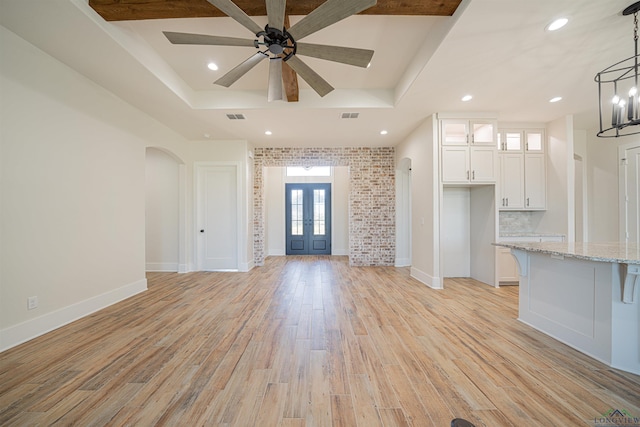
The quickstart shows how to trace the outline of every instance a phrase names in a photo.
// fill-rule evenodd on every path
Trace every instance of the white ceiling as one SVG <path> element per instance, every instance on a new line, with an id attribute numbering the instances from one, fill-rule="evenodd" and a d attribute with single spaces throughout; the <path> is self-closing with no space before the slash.
<path id="1" fill-rule="evenodd" d="M 87 0 L 0 0 L 0 24 L 191 140 L 216 139 L 245 139 L 258 146 L 392 146 L 400 142 L 425 118 L 435 112 L 494 112 L 500 121 L 543 123 L 573 114 L 579 127 L 597 128 L 597 87 L 593 78 L 598 71 L 633 54 L 633 17 L 620 15 L 630 0 L 464 0 L 454 17 L 354 16 L 305 38 L 304 42 L 372 49 L 376 51 L 369 70 L 303 56 L 303 60 L 337 89 L 322 99 L 299 78 L 300 103 L 266 102 L 267 62 L 263 62 L 228 89 L 214 85 L 213 81 L 256 52 L 253 48 L 171 45 L 161 31 L 191 32 L 253 39 L 251 32 L 230 18 L 202 18 L 134 21 L 107 23 L 87 5 Z M 568 26 L 554 33 L 546 32 L 544 27 L 560 15 L 570 18 Z M 243 113 L 247 120 L 228 121 L 226 113 Z M 340 119 L 341 112 L 360 112 L 359 119 Z M 215 73 L 205 67 L 213 59 L 221 68 Z M 460 98 L 469 93 L 474 99 L 464 104 Z M 564 100 L 551 104 L 547 101 L 557 95 Z M 253 18 L 262 27 L 267 18 Z M 292 25 L 301 17 L 291 17 Z M 389 135 L 378 134 L 384 128 Z M 266 137 L 265 130 L 274 134 Z"/>

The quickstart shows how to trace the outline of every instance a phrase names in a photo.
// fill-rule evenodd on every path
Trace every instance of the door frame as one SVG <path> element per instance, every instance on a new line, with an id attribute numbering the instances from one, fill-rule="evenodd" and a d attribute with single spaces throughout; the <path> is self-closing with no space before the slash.
<path id="1" fill-rule="evenodd" d="M 627 164 L 625 161 L 627 158 L 627 151 L 630 150 L 640 148 L 640 142 L 633 142 L 618 146 L 619 183 L 619 240 L 622 242 L 629 241 L 626 235 L 628 230 L 627 216 L 627 183 L 626 179 L 627 173 Z"/>
<path id="2" fill-rule="evenodd" d="M 316 189 L 325 189 L 329 194 L 325 194 L 325 225 L 326 229 L 324 235 L 328 241 L 328 255 L 332 255 L 333 231 L 332 223 L 333 221 L 333 184 L 324 182 L 285 182 L 284 188 L 285 194 L 284 200 L 285 202 L 285 255 L 289 255 L 290 231 L 290 223 L 291 217 L 289 188 L 298 186 L 302 189 L 304 193 L 311 193 Z M 314 236 L 313 232 L 309 235 L 303 232 L 304 241 L 307 245 L 306 253 L 300 255 L 313 255 L 318 253 L 309 253 L 313 244 Z M 313 216 L 313 198 L 309 198 L 305 196 L 305 206 L 311 210 L 309 213 Z M 311 206 L 306 205 L 306 200 L 311 200 Z M 312 222 L 311 225 L 313 225 L 313 218 L 311 218 Z M 303 224 L 303 229 L 307 228 Z M 326 219 L 328 215 L 328 222 Z"/>
<path id="3" fill-rule="evenodd" d="M 235 167 L 236 175 L 236 212 L 239 218 L 236 225 L 237 245 L 237 268 L 232 271 L 248 271 L 246 256 L 247 241 L 242 237 L 246 235 L 245 230 L 247 226 L 246 221 L 247 216 L 244 207 L 243 189 L 244 183 L 242 179 L 243 170 L 241 161 L 215 161 L 213 162 L 194 162 L 194 222 L 192 230 L 194 237 L 194 253 L 195 271 L 203 271 L 205 242 L 203 237 L 199 231 L 203 227 L 204 207 L 204 201 L 202 198 L 203 185 L 201 181 L 203 172 L 215 168 L 230 167 Z"/>

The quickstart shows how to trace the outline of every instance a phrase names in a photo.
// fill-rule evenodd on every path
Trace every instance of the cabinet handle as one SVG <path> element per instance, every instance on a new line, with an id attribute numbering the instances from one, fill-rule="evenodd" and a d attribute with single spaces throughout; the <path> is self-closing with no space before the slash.
<path id="1" fill-rule="evenodd" d="M 469 169 L 467 172 L 467 180 L 471 179 L 470 178 Z"/>
<path id="2" fill-rule="evenodd" d="M 505 198 L 506 202 L 506 206 L 508 206 L 508 198 L 509 197 Z"/>
<path id="3" fill-rule="evenodd" d="M 504 208 L 505 204 L 505 198 L 502 198 L 502 205 Z"/>
<path id="4" fill-rule="evenodd" d="M 529 206 L 529 198 L 527 198 L 527 200 L 526 205 Z"/>
<path id="5" fill-rule="evenodd" d="M 472 180 L 475 180 L 475 169 L 472 173 Z"/>

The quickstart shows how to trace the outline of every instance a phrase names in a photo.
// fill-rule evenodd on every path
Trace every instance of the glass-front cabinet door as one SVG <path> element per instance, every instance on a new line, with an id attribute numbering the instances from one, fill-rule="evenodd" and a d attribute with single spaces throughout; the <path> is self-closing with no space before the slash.
<path id="1" fill-rule="evenodd" d="M 540 153 L 544 152 L 544 130 L 525 130 L 526 148 L 526 152 L 536 153 Z"/>
<path id="2" fill-rule="evenodd" d="M 523 141 L 523 132 L 518 130 L 502 130 L 498 132 L 497 145 L 499 151 L 508 152 L 522 152 L 524 144 Z"/>
<path id="3" fill-rule="evenodd" d="M 472 143 L 476 145 L 488 145 L 493 146 L 495 142 L 495 130 L 494 123 L 490 122 L 472 121 L 471 126 L 473 132 L 472 135 Z"/>

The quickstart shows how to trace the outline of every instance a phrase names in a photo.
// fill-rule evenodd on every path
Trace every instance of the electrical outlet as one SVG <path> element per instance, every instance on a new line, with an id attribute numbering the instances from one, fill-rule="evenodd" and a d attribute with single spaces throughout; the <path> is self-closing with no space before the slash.
<path id="1" fill-rule="evenodd" d="M 27 307 L 29 311 L 38 307 L 38 297 L 36 296 L 31 296 L 33 297 L 28 297 L 27 302 Z"/>

